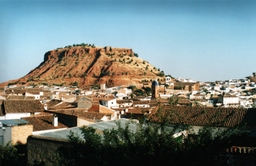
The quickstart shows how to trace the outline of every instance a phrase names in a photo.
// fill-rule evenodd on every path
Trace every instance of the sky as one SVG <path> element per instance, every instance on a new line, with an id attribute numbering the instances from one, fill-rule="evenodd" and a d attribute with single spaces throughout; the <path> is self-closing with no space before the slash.
<path id="1" fill-rule="evenodd" d="M 0 0 L 0 82 L 19 78 L 25 75 L 38 66 L 43 61 L 45 52 L 69 45 L 85 43 L 92 44 L 96 46 L 108 46 L 124 48 L 130 48 L 142 58 L 165 73 L 171 75 L 176 78 L 192 79 L 198 81 L 210 81 L 234 79 L 240 79 L 251 75 L 256 69 L 256 1 L 250 0 L 82 0 L 57 0 L 53 1 L 47 0 Z"/>

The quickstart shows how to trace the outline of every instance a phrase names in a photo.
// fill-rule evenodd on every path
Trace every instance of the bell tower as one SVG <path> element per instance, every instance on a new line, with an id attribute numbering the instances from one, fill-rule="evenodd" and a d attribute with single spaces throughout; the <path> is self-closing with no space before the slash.
<path id="1" fill-rule="evenodd" d="M 152 91 L 152 95 L 151 100 L 154 100 L 158 98 L 159 96 L 159 84 L 157 80 L 154 80 L 152 83 L 151 87 Z"/>

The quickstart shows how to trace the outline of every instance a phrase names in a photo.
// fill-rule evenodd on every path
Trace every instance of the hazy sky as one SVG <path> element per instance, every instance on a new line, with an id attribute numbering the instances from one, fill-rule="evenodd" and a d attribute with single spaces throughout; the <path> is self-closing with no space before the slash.
<path id="1" fill-rule="evenodd" d="M 60 0 L 50 1 L 38 0 L 24 1 L 0 0 L 0 82 L 18 78 L 25 75 L 31 70 L 38 66 L 43 60 L 45 52 L 64 46 L 83 43 L 93 44 L 97 46 L 107 46 L 127 48 L 131 48 L 142 58 L 148 61 L 157 68 L 175 77 L 188 78 L 199 81 L 207 81 L 224 80 L 234 78 L 243 78 L 250 75 L 256 71 L 256 1 L 242 0 L 220 0 L 216 1 L 212 0 L 143 0 L 108 0 L 66 1 Z"/>

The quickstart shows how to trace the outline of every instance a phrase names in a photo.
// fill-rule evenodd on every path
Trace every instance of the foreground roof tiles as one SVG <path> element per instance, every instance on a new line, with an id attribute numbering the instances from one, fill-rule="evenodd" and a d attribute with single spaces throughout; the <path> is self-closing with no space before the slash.
<path id="1" fill-rule="evenodd" d="M 202 107 L 198 106 L 194 107 L 188 106 L 162 106 L 159 110 L 161 111 L 155 111 L 151 116 L 151 117 L 154 121 L 158 121 L 162 118 L 168 118 L 172 124 L 196 125 L 201 126 L 206 126 L 206 125 L 218 127 L 233 127 L 241 125 L 245 125 L 245 127 L 250 128 L 256 129 L 256 109 L 234 108 L 224 108 L 206 107 Z M 161 118 L 159 118 L 159 114 L 160 116 Z"/>

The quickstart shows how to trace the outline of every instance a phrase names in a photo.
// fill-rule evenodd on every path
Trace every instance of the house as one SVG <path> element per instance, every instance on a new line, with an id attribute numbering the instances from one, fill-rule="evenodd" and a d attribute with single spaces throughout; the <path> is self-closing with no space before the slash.
<path id="1" fill-rule="evenodd" d="M 46 104 L 49 104 L 49 109 L 48 107 L 47 112 L 53 113 L 57 115 L 59 119 L 59 121 L 64 123 L 72 127 L 85 125 L 90 123 L 94 123 L 100 121 L 104 121 L 111 120 L 119 118 L 119 112 L 116 112 L 116 111 L 105 106 L 101 105 L 97 102 L 92 102 L 91 99 L 85 97 L 81 97 L 77 100 L 77 104 L 75 103 L 68 103 L 56 100 L 53 100 Z"/>
<path id="2" fill-rule="evenodd" d="M 169 76 L 165 76 L 165 84 L 170 85 L 172 81 L 172 78 Z"/>
<path id="3" fill-rule="evenodd" d="M 26 144 L 28 135 L 32 135 L 33 127 L 33 126 L 29 124 L 26 120 L 20 119 L 9 119 L 7 120 L 0 120 L 0 145 L 5 145 L 9 143 L 9 141 L 12 145 L 21 144 Z"/>
<path id="4" fill-rule="evenodd" d="M 226 93 L 223 97 L 223 103 L 224 107 L 226 107 L 231 106 L 236 107 L 240 105 L 239 102 L 239 97 L 233 95 L 227 94 Z"/>
<path id="5" fill-rule="evenodd" d="M 118 107 L 116 108 L 123 107 L 131 107 L 133 103 L 133 101 L 131 100 L 117 100 Z M 111 107 L 114 108 L 116 107 Z"/>
<path id="6" fill-rule="evenodd" d="M 132 90 L 127 88 L 123 88 L 119 90 L 118 89 L 116 96 L 119 100 L 120 99 L 128 98 L 128 94 L 129 96 L 132 92 Z"/>
<path id="7" fill-rule="evenodd" d="M 214 94 L 214 96 L 213 94 L 209 100 L 209 102 L 213 104 L 215 106 L 222 106 L 223 102 L 223 96 L 222 95 L 218 95 Z"/>
<path id="8" fill-rule="evenodd" d="M 40 99 L 40 97 L 44 95 L 45 90 L 38 88 L 29 88 L 21 87 L 17 87 L 15 88 L 10 88 L 5 90 L 5 95 L 6 93 L 8 99 L 9 96 L 24 96 L 24 98 L 29 97 L 33 97 L 33 99 Z"/>
<path id="9" fill-rule="evenodd" d="M 145 115 L 149 115 L 152 111 L 152 110 L 156 109 L 156 107 L 146 108 L 137 107 L 135 108 L 129 109 L 128 111 L 123 113 L 122 116 L 122 118 L 135 119 L 139 119 L 143 117 Z"/>
<path id="10" fill-rule="evenodd" d="M 38 92 L 25 92 L 25 97 L 31 97 L 36 100 L 39 100 L 41 95 L 44 95 L 42 93 Z"/>
<path id="11" fill-rule="evenodd" d="M 92 100 L 88 98 L 83 96 L 84 97 L 79 98 L 77 102 L 77 108 L 90 108 L 92 105 Z"/>
<path id="12" fill-rule="evenodd" d="M 117 105 L 116 103 L 116 99 L 111 98 L 113 99 L 109 98 L 103 98 L 99 101 L 100 103 L 100 104 L 109 108 L 110 108 Z"/>
<path id="13" fill-rule="evenodd" d="M 57 114 L 57 117 L 58 115 L 60 121 L 67 124 L 72 127 L 85 125 L 90 123 L 94 123 L 100 121 L 106 121 L 120 118 L 120 114 L 119 111 L 116 111 L 110 108 L 112 103 L 111 101 L 113 101 L 115 106 L 116 106 L 116 99 L 111 95 L 100 95 L 98 94 L 93 96 L 93 95 L 89 97 L 90 96 L 77 96 L 77 100 L 75 102 L 71 103 L 66 102 L 58 100 L 51 100 L 51 101 L 47 103 L 47 111 L 53 113 Z M 106 103 L 103 102 L 106 101 Z"/>
<path id="14" fill-rule="evenodd" d="M 239 100 L 240 104 L 238 104 L 242 107 L 248 108 L 252 108 L 253 106 L 253 96 L 248 96 L 244 95 L 246 96 L 242 95 L 240 97 L 239 95 Z"/>
<path id="15" fill-rule="evenodd" d="M 44 111 L 44 107 L 43 106 L 39 100 L 5 100 L 1 103 L 1 108 L 2 112 L 0 116 L 0 119 L 19 119 L 22 117 L 26 117 L 37 114 Z"/>
<path id="16" fill-rule="evenodd" d="M 104 121 L 111 120 L 111 117 L 115 115 L 108 113 L 102 113 L 94 111 L 90 111 L 83 109 L 73 108 L 75 109 L 66 109 L 48 110 L 47 112 L 52 114 L 56 114 L 57 118 L 58 116 L 58 121 L 70 127 L 81 127 L 81 126 L 99 122 L 100 121 Z"/>
<path id="17" fill-rule="evenodd" d="M 192 99 L 204 99 L 205 95 L 199 93 L 193 94 L 194 93 L 190 94 L 189 98 Z"/>
<path id="18" fill-rule="evenodd" d="M 110 108 L 116 106 L 117 106 L 116 99 L 112 94 L 108 94 L 102 93 L 103 94 L 97 93 L 96 94 L 88 96 L 87 97 L 91 98 L 93 103 L 97 103 L 103 106 Z"/>
<path id="19" fill-rule="evenodd" d="M 60 96 L 59 99 L 65 102 L 70 102 L 70 103 L 75 101 L 76 99 L 76 95 L 71 95 L 68 93 L 63 93 L 63 92 L 58 95 Z"/>
<path id="20" fill-rule="evenodd" d="M 23 87 L 18 87 L 14 88 L 10 88 L 5 90 L 5 94 L 10 95 L 24 95 L 26 91 Z"/>
<path id="21" fill-rule="evenodd" d="M 138 107 L 149 108 L 150 106 L 150 101 L 148 100 L 140 100 L 138 101 L 134 100 L 133 103 L 132 107 L 133 106 L 134 107 Z"/>
<path id="22" fill-rule="evenodd" d="M 66 124 L 59 121 L 57 116 L 57 120 L 55 114 L 47 113 L 48 112 L 44 113 L 40 113 L 40 114 L 28 117 L 23 117 L 22 119 L 26 121 L 30 124 L 33 125 L 33 132 L 47 130 L 58 129 L 71 127 Z M 54 120 L 56 119 L 57 121 Z"/>
<path id="23" fill-rule="evenodd" d="M 200 86 L 199 82 L 175 82 L 174 85 L 174 90 L 178 90 L 189 91 L 198 91 Z"/>

